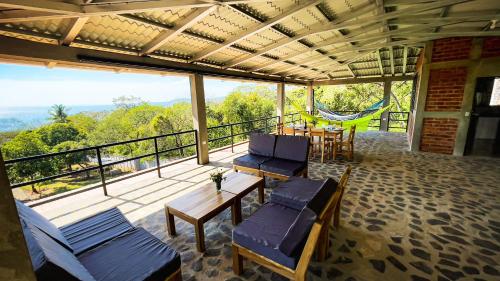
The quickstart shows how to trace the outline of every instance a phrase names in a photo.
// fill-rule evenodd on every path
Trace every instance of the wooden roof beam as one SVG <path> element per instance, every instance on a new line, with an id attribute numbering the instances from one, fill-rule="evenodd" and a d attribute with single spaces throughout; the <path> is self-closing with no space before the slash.
<path id="1" fill-rule="evenodd" d="M 349 64 L 346 64 L 346 66 L 348 70 L 354 79 L 355 77 L 356 79 L 356 76 L 352 69 L 351 68 Z"/>
<path id="2" fill-rule="evenodd" d="M 393 46 L 390 46 L 390 61 L 391 71 L 391 75 L 393 76 L 395 75 L 394 58 L 394 53 Z"/>
<path id="3" fill-rule="evenodd" d="M 282 47 L 311 35 L 324 32 L 346 28 L 352 26 L 357 26 L 362 25 L 360 21 L 355 19 L 359 16 L 368 12 L 373 8 L 373 4 L 370 4 L 359 7 L 353 11 L 344 15 L 326 25 L 321 23 L 312 26 L 308 29 L 300 32 L 296 35 L 294 37 L 282 39 L 265 47 L 253 54 L 228 61 L 225 65 L 234 66 L 271 51 Z M 442 0 L 442 1 L 419 5 L 412 7 L 381 15 L 372 16 L 363 19 L 362 24 L 371 24 L 385 20 L 399 17 L 406 14 L 416 13 L 439 8 L 444 6 L 467 2 L 473 0 Z"/>
<path id="4" fill-rule="evenodd" d="M 176 36 L 192 26 L 207 16 L 217 8 L 217 6 L 213 6 L 211 7 L 205 7 L 197 9 L 177 23 L 175 27 L 167 30 L 164 30 L 158 35 L 149 42 L 145 44 L 140 53 L 142 55 L 151 53 L 158 49 L 165 44 L 170 40 Z"/>
<path id="5" fill-rule="evenodd" d="M 66 30 L 59 41 L 60 46 L 61 45 L 68 46 L 72 43 L 79 33 L 88 20 L 90 18 L 86 17 L 81 17 L 79 18 L 75 18 L 71 19 L 67 29 Z"/>
<path id="6" fill-rule="evenodd" d="M 407 64 L 408 56 L 408 47 L 406 46 L 404 46 L 403 55 L 403 63 L 402 74 L 405 75 L 406 73 Z"/>
<path id="7" fill-rule="evenodd" d="M 381 53 L 379 48 L 377 51 L 377 54 L 378 64 L 381 76 L 384 76 L 385 75 L 382 62 Z"/>
<path id="8" fill-rule="evenodd" d="M 311 1 L 307 1 L 286 11 L 275 17 L 247 29 L 245 32 L 237 34 L 228 38 L 223 44 L 213 46 L 196 54 L 191 61 L 195 61 L 203 59 L 232 45 L 266 29 L 281 22 L 287 18 L 303 10 L 308 8 L 321 2 L 323 0 L 315 0 Z"/>

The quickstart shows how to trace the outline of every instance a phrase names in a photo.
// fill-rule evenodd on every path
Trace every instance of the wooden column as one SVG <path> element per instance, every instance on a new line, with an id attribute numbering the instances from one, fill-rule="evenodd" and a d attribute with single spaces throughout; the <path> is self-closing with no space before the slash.
<path id="1" fill-rule="evenodd" d="M 392 81 L 387 81 L 385 82 L 384 83 L 384 89 L 383 106 L 385 107 L 390 105 L 390 98 L 392 85 Z M 380 128 L 378 129 L 381 131 L 388 131 L 389 123 L 389 112 L 388 110 L 384 112 L 383 112 L 381 116 Z"/>
<path id="2" fill-rule="evenodd" d="M 285 100 L 285 83 L 283 82 L 281 82 L 277 84 L 277 116 L 279 116 L 280 120 L 280 122 L 284 122 L 284 118 Z"/>
<path id="3" fill-rule="evenodd" d="M 422 63 L 422 68 L 421 72 L 419 76 L 419 80 L 417 88 L 418 89 L 415 103 L 413 111 L 413 117 L 414 121 L 413 128 L 413 133 L 411 137 L 410 147 L 411 151 L 420 151 L 420 146 L 423 123 L 423 118 L 425 106 L 427 95 L 428 86 L 430 74 L 430 64 L 432 56 L 433 42 L 428 40 L 423 51 L 424 55 Z"/>
<path id="4" fill-rule="evenodd" d="M 32 281 L 36 280 L 27 248 L 19 218 L 12 193 L 7 176 L 5 166 L 0 152 L 0 223 L 1 227 L 0 236 L 0 280 Z"/>
<path id="5" fill-rule="evenodd" d="M 314 89 L 311 82 L 307 87 L 306 107 L 306 111 L 312 114 L 312 113 L 314 110 Z"/>
<path id="6" fill-rule="evenodd" d="M 203 76 L 199 74 L 190 74 L 191 98 L 192 107 L 193 123 L 193 128 L 198 131 L 198 149 L 199 155 L 198 159 L 200 164 L 205 164 L 209 162 L 208 147 L 208 136 L 206 114 L 206 108 L 204 91 L 204 87 Z"/>

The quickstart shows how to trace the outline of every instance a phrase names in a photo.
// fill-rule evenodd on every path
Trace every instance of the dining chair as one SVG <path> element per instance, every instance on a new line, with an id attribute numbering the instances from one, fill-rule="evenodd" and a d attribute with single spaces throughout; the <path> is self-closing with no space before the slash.
<path id="1" fill-rule="evenodd" d="M 342 140 L 339 146 L 340 150 L 336 153 L 339 153 L 347 156 L 348 160 L 352 160 L 353 159 L 354 151 L 354 139 L 356 127 L 356 125 L 352 125 L 354 126 L 351 126 L 347 140 Z"/>
<path id="2" fill-rule="evenodd" d="M 316 149 L 317 148 L 321 149 L 321 162 L 324 163 L 324 158 L 327 141 L 326 143 L 326 132 L 325 128 L 320 128 L 322 129 L 316 128 L 311 128 L 310 130 L 309 128 L 310 144 L 312 153 L 312 157 L 315 157 L 315 153 Z"/>
<path id="3" fill-rule="evenodd" d="M 282 135 L 284 134 L 283 129 L 284 131 L 284 124 L 282 123 L 277 123 L 276 126 L 276 134 L 278 135 Z"/>
<path id="4" fill-rule="evenodd" d="M 295 135 L 295 129 L 292 127 L 288 127 L 284 126 L 282 130 L 282 134 L 285 135 Z"/>

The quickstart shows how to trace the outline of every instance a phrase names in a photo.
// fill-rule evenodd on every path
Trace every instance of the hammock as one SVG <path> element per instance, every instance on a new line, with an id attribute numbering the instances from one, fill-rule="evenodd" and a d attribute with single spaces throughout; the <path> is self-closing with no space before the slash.
<path id="1" fill-rule="evenodd" d="M 375 112 L 382 107 L 384 101 L 382 100 L 372 105 L 364 111 L 357 113 L 353 114 L 345 115 L 340 114 L 333 111 L 328 110 L 325 105 L 321 104 L 320 102 L 316 102 L 318 110 L 318 111 L 323 118 L 333 121 L 346 121 L 358 119 L 371 114 Z"/>
<path id="2" fill-rule="evenodd" d="M 358 115 L 358 118 L 343 121 L 339 120 L 330 120 L 325 118 L 314 116 L 301 109 L 301 107 L 296 105 L 297 104 L 292 103 L 292 105 L 295 109 L 295 110 L 301 114 L 302 119 L 309 123 L 317 124 L 319 127 L 323 127 L 331 125 L 335 125 L 340 126 L 348 130 L 351 126 L 356 125 L 356 131 L 366 131 L 368 128 L 371 120 L 380 118 L 381 114 L 389 108 L 389 106 L 381 108 L 377 110 L 366 110 L 360 113 L 355 114 Z M 364 115 L 360 114 L 365 113 Z"/>

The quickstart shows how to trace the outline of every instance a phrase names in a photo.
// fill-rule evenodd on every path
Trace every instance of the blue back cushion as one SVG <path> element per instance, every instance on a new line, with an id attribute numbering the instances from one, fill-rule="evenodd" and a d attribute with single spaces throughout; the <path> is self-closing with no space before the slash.
<path id="1" fill-rule="evenodd" d="M 306 162 L 308 158 L 309 148 L 309 141 L 307 137 L 301 136 L 296 136 L 278 135 L 276 142 L 276 146 L 274 154 L 274 157 L 289 160 L 301 162 Z"/>
<path id="2" fill-rule="evenodd" d="M 307 205 L 307 207 L 313 211 L 318 215 L 319 215 L 326 206 L 328 202 L 333 195 L 337 189 L 338 182 L 334 180 L 335 179 L 327 178 Z"/>
<path id="3" fill-rule="evenodd" d="M 250 136 L 249 146 L 248 151 L 250 154 L 260 155 L 261 156 L 272 157 L 273 155 L 276 139 L 275 135 L 259 133 L 252 133 Z"/>
<path id="4" fill-rule="evenodd" d="M 69 250 L 73 252 L 73 250 L 70 244 L 60 230 L 53 224 L 47 219 L 29 207 L 20 202 L 16 200 L 16 204 L 20 217 L 28 223 L 34 225 L 46 234 L 63 246 Z"/>
<path id="5" fill-rule="evenodd" d="M 306 207 L 304 207 L 286 233 L 279 245 L 279 250 L 283 253 L 288 256 L 299 255 L 303 247 L 317 216 L 313 211 Z"/>
<path id="6" fill-rule="evenodd" d="M 73 253 L 55 241 L 49 236 L 37 227 L 21 219 L 23 231 L 36 275 L 38 280 L 72 280 L 95 281 L 95 279 L 79 261 Z"/>

